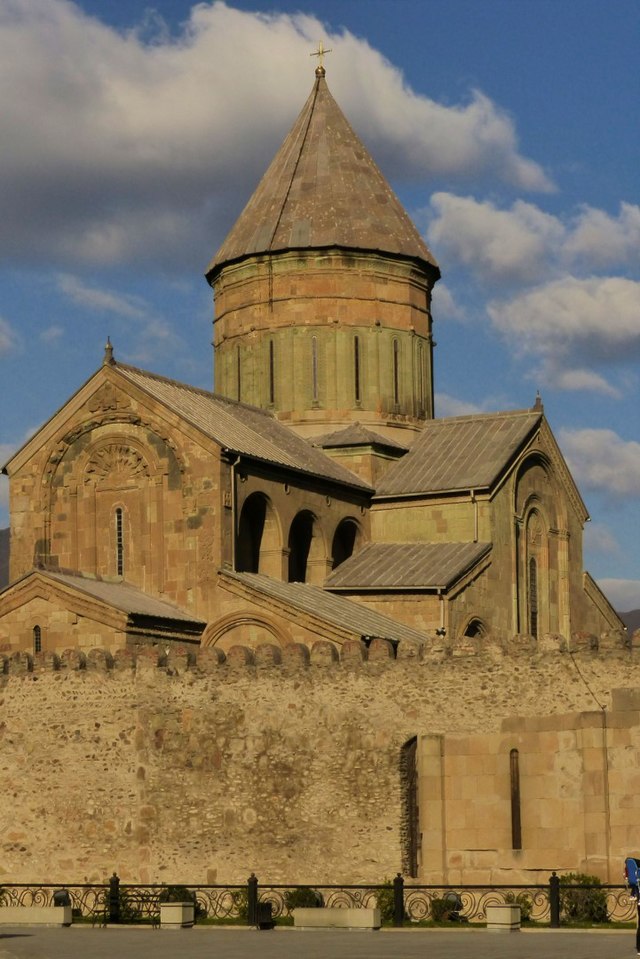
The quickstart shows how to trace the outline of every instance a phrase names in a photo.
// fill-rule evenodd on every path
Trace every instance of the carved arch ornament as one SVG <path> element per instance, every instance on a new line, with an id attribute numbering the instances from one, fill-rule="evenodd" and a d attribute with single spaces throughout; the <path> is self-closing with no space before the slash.
<path id="1" fill-rule="evenodd" d="M 107 442 L 94 449 L 84 466 L 83 475 L 84 484 L 92 482 L 98 484 L 105 479 L 116 476 L 125 479 L 136 479 L 142 476 L 149 478 L 150 472 L 149 464 L 139 449 L 135 446 L 125 441 Z"/>
<path id="2" fill-rule="evenodd" d="M 161 440 L 173 454 L 180 473 L 185 473 L 185 464 L 174 441 L 165 433 L 158 430 L 156 424 L 144 420 L 136 415 L 116 412 L 106 414 L 98 419 L 86 421 L 63 436 L 56 444 L 45 463 L 41 480 L 41 487 L 50 493 L 58 468 L 71 446 L 82 437 L 105 425 L 112 425 L 135 426 L 153 433 Z M 117 442 L 126 445 L 140 446 L 139 442 L 123 436 L 108 438 L 113 443 Z M 144 444 L 147 449 L 149 444 Z"/>
<path id="3" fill-rule="evenodd" d="M 247 613 L 243 614 L 232 613 L 207 626 L 203 633 L 201 643 L 202 647 L 216 646 L 225 635 L 240 626 L 254 626 L 264 630 L 271 635 L 282 649 L 293 641 L 290 634 L 271 618 L 263 615 Z"/>

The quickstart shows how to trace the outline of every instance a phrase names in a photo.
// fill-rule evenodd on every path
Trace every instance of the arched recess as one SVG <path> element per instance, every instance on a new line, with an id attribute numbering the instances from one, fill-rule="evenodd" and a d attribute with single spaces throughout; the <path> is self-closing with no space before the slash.
<path id="1" fill-rule="evenodd" d="M 288 563 L 288 582 L 305 582 L 313 580 L 310 574 L 312 567 L 321 567 L 321 580 L 326 574 L 326 550 L 323 537 L 315 516 L 309 510 L 302 510 L 296 515 L 291 524 L 288 539 L 289 558 Z"/>
<path id="2" fill-rule="evenodd" d="M 123 576 L 134 585 L 161 588 L 162 525 L 163 479 L 168 473 L 167 459 L 162 460 L 138 427 L 107 424 L 90 431 L 79 432 L 62 453 L 59 461 L 48 476 L 46 515 L 46 537 L 48 555 L 61 566 L 103 576 Z M 152 515 L 158 518 L 154 554 L 150 548 Z"/>
<path id="3" fill-rule="evenodd" d="M 520 551 L 520 599 L 524 631 L 537 639 L 551 628 L 551 618 L 549 584 L 549 526 L 545 515 L 534 501 L 528 508 L 523 519 L 523 534 Z"/>
<path id="4" fill-rule="evenodd" d="M 250 495 L 245 501 L 242 507 L 239 520 L 236 559 L 237 570 L 241 572 L 264 573 L 270 574 L 272 570 L 272 559 L 281 555 L 282 548 L 280 526 L 270 499 L 263 493 L 257 492 Z"/>
<path id="5" fill-rule="evenodd" d="M 203 634 L 201 643 L 203 647 L 214 646 L 226 651 L 235 645 L 247 646 L 251 648 L 267 643 L 275 644 L 281 648 L 293 642 L 290 634 L 271 618 L 248 612 L 244 614 L 231 614 L 207 626 Z"/>
<path id="6" fill-rule="evenodd" d="M 539 638 L 546 632 L 567 632 L 569 616 L 569 537 L 567 531 L 567 495 L 556 474 L 552 463 L 542 450 L 531 451 L 518 467 L 514 489 L 516 582 L 515 611 L 517 615 L 517 631 Z"/>
<path id="7" fill-rule="evenodd" d="M 462 637 L 473 639 L 485 639 L 489 634 L 487 626 L 483 620 L 478 617 L 471 617 L 468 621 L 462 632 Z"/>
<path id="8" fill-rule="evenodd" d="M 336 569 L 342 563 L 352 555 L 360 545 L 362 538 L 362 530 L 357 520 L 348 517 L 340 521 L 336 529 L 333 538 L 331 552 L 332 569 Z"/>

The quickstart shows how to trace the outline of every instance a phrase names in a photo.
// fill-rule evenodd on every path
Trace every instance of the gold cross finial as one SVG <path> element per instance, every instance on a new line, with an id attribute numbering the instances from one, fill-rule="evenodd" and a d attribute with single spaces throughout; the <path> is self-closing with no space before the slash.
<path id="1" fill-rule="evenodd" d="M 325 49 L 322 41 L 319 41 L 318 47 L 317 51 L 310 54 L 310 56 L 318 57 L 318 66 L 316 71 L 316 75 L 324 76 L 325 72 L 323 65 L 323 58 L 325 54 L 332 52 L 332 49 Z"/>

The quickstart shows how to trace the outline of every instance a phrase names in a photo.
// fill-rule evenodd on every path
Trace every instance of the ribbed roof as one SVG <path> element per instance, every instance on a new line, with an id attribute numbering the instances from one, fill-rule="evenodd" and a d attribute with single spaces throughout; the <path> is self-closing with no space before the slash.
<path id="1" fill-rule="evenodd" d="M 437 263 L 381 172 L 330 94 L 324 76 L 320 74 L 302 111 L 251 198 L 207 269 L 207 276 L 227 262 L 251 255 L 294 249 L 341 247 L 395 254 L 420 260 L 438 270 Z"/>
<path id="2" fill-rule="evenodd" d="M 268 412 L 127 365 L 115 364 L 113 368 L 127 379 L 170 408 L 224 448 L 250 457 L 365 490 L 372 488 L 353 473 L 332 460 L 325 454 L 279 422 Z"/>
<path id="3" fill-rule="evenodd" d="M 325 589 L 407 589 L 411 588 L 430 589 L 447 589 L 491 550 L 491 543 L 462 542 L 458 543 L 380 543 L 368 544 L 340 565 L 327 579 Z"/>
<path id="4" fill-rule="evenodd" d="M 527 410 L 511 412 L 468 416 L 426 421 L 421 432 L 408 454 L 398 462 L 391 465 L 381 480 L 376 491 L 378 495 L 393 495 L 490 488 L 505 467 L 542 421 L 542 413 Z"/>
<path id="5" fill-rule="evenodd" d="M 424 634 L 345 597 L 329 593 L 322 588 L 305 583 L 285 583 L 260 574 L 232 572 L 224 569 L 222 575 L 243 583 L 262 593 L 301 611 L 320 618 L 339 627 L 352 631 L 360 636 L 369 636 L 389 639 L 395 641 L 409 641 L 423 644 L 426 639 Z"/>
<path id="6" fill-rule="evenodd" d="M 308 439 L 316 447 L 337 449 L 342 447 L 373 446 L 391 449 L 400 452 L 408 450 L 408 446 L 403 446 L 396 441 L 386 437 L 363 426 L 360 422 L 356 421 L 344 428 L 333 432 Z"/>
<path id="7" fill-rule="evenodd" d="M 205 623 L 192 614 L 166 601 L 150 596 L 134 586 L 125 582 L 116 582 L 67 573 L 59 573 L 52 570 L 36 570 L 37 573 L 63 585 L 88 595 L 128 614 L 150 617 L 157 619 L 198 624 L 204 628 Z"/>

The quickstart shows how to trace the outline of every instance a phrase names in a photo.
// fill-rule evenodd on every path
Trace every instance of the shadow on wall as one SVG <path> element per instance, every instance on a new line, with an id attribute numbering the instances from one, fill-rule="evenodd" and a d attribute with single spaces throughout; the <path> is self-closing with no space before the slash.
<path id="1" fill-rule="evenodd" d="M 10 531 L 7 527 L 6 529 L 0 529 L 0 590 L 4 589 L 9 584 L 9 539 Z"/>

